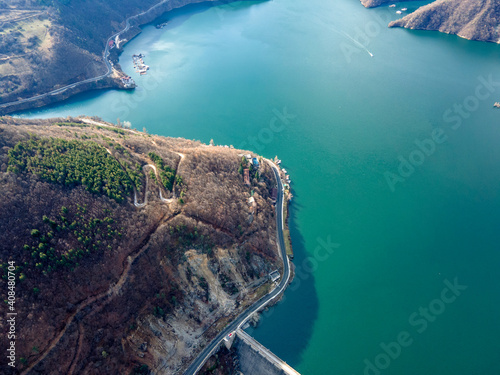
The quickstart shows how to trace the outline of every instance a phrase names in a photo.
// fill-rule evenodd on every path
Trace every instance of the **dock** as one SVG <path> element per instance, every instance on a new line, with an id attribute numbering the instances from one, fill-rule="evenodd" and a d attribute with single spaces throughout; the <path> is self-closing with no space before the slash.
<path id="1" fill-rule="evenodd" d="M 136 54 L 132 55 L 133 63 L 133 65 L 137 73 L 141 75 L 145 75 L 149 69 L 149 66 L 145 64 L 143 59 L 145 55 L 141 53 L 142 54 Z"/>

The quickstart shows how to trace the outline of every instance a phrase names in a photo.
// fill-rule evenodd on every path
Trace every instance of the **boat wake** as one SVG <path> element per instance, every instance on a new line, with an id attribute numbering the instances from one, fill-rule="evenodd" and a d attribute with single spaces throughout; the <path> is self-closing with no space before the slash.
<path id="1" fill-rule="evenodd" d="M 357 45 L 362 49 L 366 51 L 371 57 L 374 57 L 373 53 L 372 53 L 362 44 L 358 41 L 353 38 L 348 34 L 342 31 L 343 32 L 339 32 L 335 30 L 333 30 L 347 38 Z"/>
<path id="2" fill-rule="evenodd" d="M 324 26 L 328 28 L 332 31 L 342 36 L 351 41 L 356 45 L 360 47 L 363 50 L 367 52 L 367 53 L 370 57 L 374 57 L 373 53 L 367 49 L 367 47 L 355 39 L 345 32 L 344 31 L 340 31 L 336 29 L 329 25 L 329 23 L 322 19 L 318 17 L 318 18 Z"/>

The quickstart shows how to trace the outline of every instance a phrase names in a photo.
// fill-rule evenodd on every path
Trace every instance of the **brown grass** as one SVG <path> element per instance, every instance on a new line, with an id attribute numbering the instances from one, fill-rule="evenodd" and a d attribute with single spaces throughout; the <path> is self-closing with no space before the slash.
<path id="1" fill-rule="evenodd" d="M 281 264 L 275 241 L 275 214 L 270 199 L 270 190 L 273 185 L 271 170 L 264 167 L 261 181 L 252 181 L 252 187 L 245 186 L 238 170 L 241 151 L 207 146 L 195 141 L 161 137 L 118 129 L 118 133 L 109 128 L 83 124 L 77 119 L 37 120 L 33 121 L 3 117 L 0 124 L 0 264 L 14 259 L 21 266 L 31 254 L 22 249 L 31 239 L 31 229 L 43 228 L 42 216 L 54 216 L 63 205 L 72 208 L 78 204 L 87 205 L 89 215 L 107 209 L 115 219 L 114 226 L 123 232 L 123 236 L 115 238 L 110 249 L 84 257 L 74 271 L 61 269 L 46 275 L 26 266 L 21 271 L 27 278 L 17 284 L 17 309 L 24 315 L 17 328 L 23 335 L 17 346 L 18 358 L 22 357 L 40 373 L 48 373 L 55 368 L 78 373 L 128 373 L 136 364 L 145 363 L 152 368 L 160 366 L 165 355 L 160 346 L 143 357 L 138 356 L 140 352 L 134 344 L 137 340 L 154 341 L 155 333 L 137 323 L 147 318 L 167 321 L 181 332 L 188 330 L 200 332 L 196 339 L 202 343 L 217 332 L 213 329 L 205 332 L 199 328 L 222 320 L 228 314 L 219 298 L 237 298 L 235 314 L 265 291 L 265 286 L 257 296 L 246 285 L 259 280 Z M 81 187 L 71 188 L 45 182 L 33 175 L 7 173 L 8 149 L 29 136 L 29 132 L 41 137 L 54 137 L 96 142 L 110 149 L 117 161 L 144 164 L 149 163 L 147 154 L 152 151 L 160 156 L 184 178 L 185 203 L 181 204 L 176 200 L 169 204 L 160 201 L 156 185 L 149 188 L 149 204 L 140 210 L 133 205 L 133 195 L 120 205 L 106 197 L 90 194 Z M 173 356 L 175 366 L 188 361 L 194 353 L 192 347 Z M 256 214 L 251 218 L 248 203 L 251 189 L 258 205 Z M 165 345 L 184 340 L 180 335 L 164 332 Z M 58 241 L 56 251 L 67 251 L 70 242 Z M 113 287 L 130 268 L 118 292 Z M 116 291 L 107 298 L 93 299 L 108 290 Z M 134 254 L 140 254 L 129 267 L 129 260 Z M 177 312 L 182 310 L 189 312 L 189 317 Z M 5 323 L 0 321 L 0 328 L 5 330 Z M 206 285 L 202 283 L 202 277 L 210 282 Z M 2 367 L 0 371 L 7 374 L 9 370 Z M 41 290 L 38 294 L 33 292 L 33 287 Z M 0 350 L 4 350 L 5 341 L 0 344 Z M 197 265 L 203 260 L 203 270 Z M 0 287 L 6 288 L 3 278 Z M 231 296 L 236 289 L 240 294 Z M 67 320 L 78 311 L 72 320 Z"/>

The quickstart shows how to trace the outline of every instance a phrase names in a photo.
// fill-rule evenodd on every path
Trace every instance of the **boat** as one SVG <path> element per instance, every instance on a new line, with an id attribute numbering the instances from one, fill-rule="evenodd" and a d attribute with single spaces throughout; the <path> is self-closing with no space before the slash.
<path id="1" fill-rule="evenodd" d="M 144 60 L 142 59 L 146 56 L 145 55 L 141 53 L 142 54 L 135 54 L 132 56 L 133 60 L 133 65 L 135 69 L 136 73 L 138 73 L 141 75 L 145 75 L 149 69 L 149 66 L 144 64 Z"/>
<path id="2" fill-rule="evenodd" d="M 495 102 L 494 105 L 495 108 L 500 108 L 500 102 Z"/>
<path id="3" fill-rule="evenodd" d="M 140 75 L 145 75 L 149 69 L 149 66 L 147 65 L 142 64 L 142 65 L 137 66 L 136 72 L 140 73 Z"/>
<path id="4" fill-rule="evenodd" d="M 395 12 L 398 14 L 402 14 L 403 13 L 399 10 Z"/>
<path id="5" fill-rule="evenodd" d="M 407 11 L 407 8 L 402 8 L 401 11 Z"/>
<path id="6" fill-rule="evenodd" d="M 396 7 L 396 4 L 393 4 L 389 5 L 390 8 L 392 8 Z"/>

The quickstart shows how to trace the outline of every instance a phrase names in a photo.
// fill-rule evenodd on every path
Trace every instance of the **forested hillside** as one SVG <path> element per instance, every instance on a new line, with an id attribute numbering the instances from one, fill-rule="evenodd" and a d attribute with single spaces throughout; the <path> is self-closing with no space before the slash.
<path id="1" fill-rule="evenodd" d="M 0 122 L 0 288 L 7 290 L 8 270 L 13 263 L 15 270 L 15 308 L 18 313 L 16 346 L 17 370 L 33 374 L 65 373 L 126 374 L 153 371 L 158 374 L 178 374 L 227 321 L 269 290 L 269 273 L 282 265 L 276 246 L 275 215 L 271 195 L 275 183 L 271 168 L 263 161 L 258 170 L 252 170 L 250 186 L 244 183 L 241 166 L 255 169 L 243 155 L 249 152 L 220 147 L 203 145 L 199 142 L 161 137 L 118 127 L 93 119 L 86 123 L 80 119 L 26 120 L 3 117 Z M 18 373 L 2 361 L 0 367 L 1 374 Z M 8 304 L 2 304 L 0 315 L 6 316 Z M 0 351 L 6 352 L 7 340 L 1 340 Z M 1 320 L 0 329 L 7 331 L 7 321 Z"/>
<path id="2" fill-rule="evenodd" d="M 120 67 L 117 63 L 119 54 L 125 43 L 140 32 L 139 25 L 152 21 L 167 11 L 190 4 L 206 1 L 214 3 L 218 0 L 126 0 L 14 0 L 10 1 L 0 0 L 0 104 L 13 102 L 40 94 L 87 79 L 100 76 L 108 71 L 102 59 L 108 37 L 125 28 L 125 21 L 128 17 L 141 14 L 153 6 L 159 4 L 150 12 L 132 20 L 128 32 L 121 36 L 120 48 L 111 49 L 110 60 L 115 63 L 113 74 L 97 81 L 66 90 L 59 95 L 45 97 L 37 101 L 29 102 L 20 107 L 0 107 L 0 114 L 9 113 L 15 109 L 39 106 L 68 97 L 82 91 L 103 88 L 124 88 L 119 78 L 123 75 Z"/>

